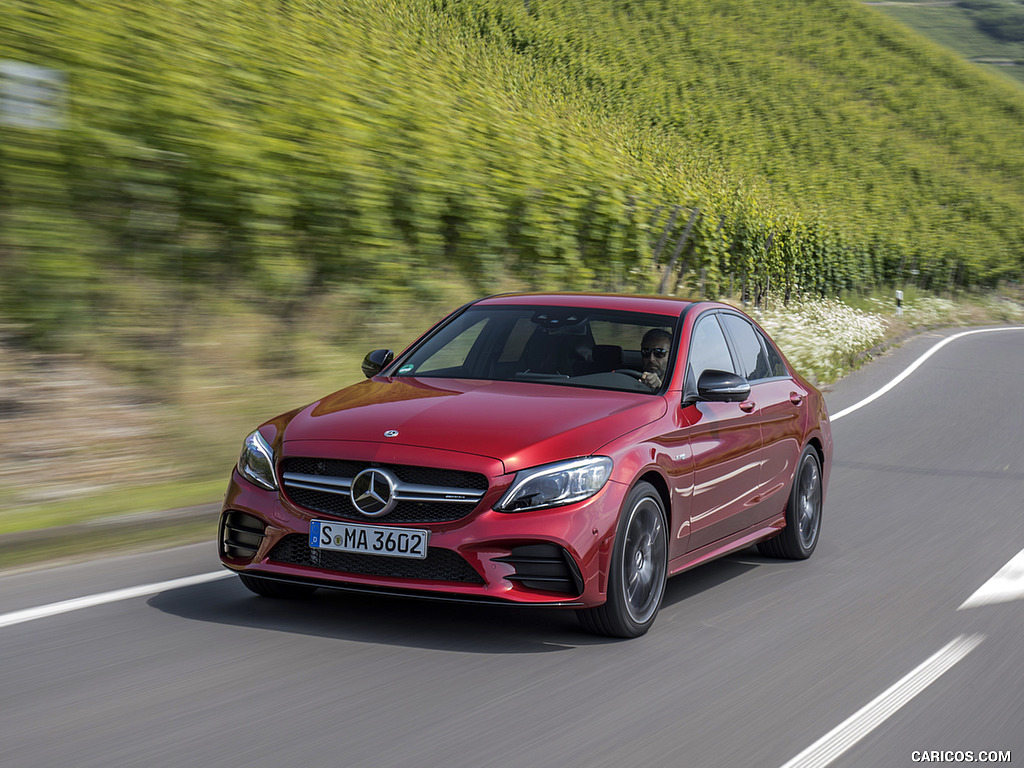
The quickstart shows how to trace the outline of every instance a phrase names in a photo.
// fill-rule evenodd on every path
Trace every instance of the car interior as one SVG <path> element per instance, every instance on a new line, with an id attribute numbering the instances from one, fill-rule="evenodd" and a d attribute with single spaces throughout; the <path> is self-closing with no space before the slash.
<path id="1" fill-rule="evenodd" d="M 584 311 L 522 308 L 519 312 L 499 312 L 476 322 L 469 316 L 434 348 L 417 350 L 406 365 L 400 367 L 400 373 L 425 377 L 479 378 L 510 381 L 540 381 L 592 387 L 650 392 L 649 388 L 637 380 L 642 367 L 640 343 L 645 332 L 656 326 L 672 333 L 671 318 L 606 314 L 590 316 Z"/>

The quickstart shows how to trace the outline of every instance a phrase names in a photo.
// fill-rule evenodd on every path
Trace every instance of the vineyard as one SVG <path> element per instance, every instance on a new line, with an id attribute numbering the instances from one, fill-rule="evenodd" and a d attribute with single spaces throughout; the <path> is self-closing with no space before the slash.
<path id="1" fill-rule="evenodd" d="M 936 291 L 1019 278 L 1024 252 L 1024 93 L 851 0 L 796 4 L 780 0 L 257 0 L 6 0 L 0 36 L 0 57 L 60 73 L 53 124 L 30 125 L 0 116 L 0 320 L 44 347 L 85 332 L 162 322 L 170 328 L 208 290 L 243 286 L 285 324 L 316 297 L 344 295 L 346 303 L 378 308 L 420 297 L 448 273 L 486 293 L 509 279 L 526 286 L 792 297 L 907 282 Z"/>

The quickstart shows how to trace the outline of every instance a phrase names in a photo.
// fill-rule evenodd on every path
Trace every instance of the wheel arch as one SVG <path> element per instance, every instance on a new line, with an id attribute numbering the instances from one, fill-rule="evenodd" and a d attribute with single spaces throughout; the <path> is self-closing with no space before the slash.
<path id="1" fill-rule="evenodd" d="M 631 489 L 641 482 L 646 482 L 654 487 L 662 501 L 665 512 L 668 519 L 667 522 L 671 529 L 673 522 L 673 512 L 671 502 L 671 497 L 667 482 L 661 474 L 653 469 L 649 469 L 636 478 L 632 484 Z"/>
<path id="2" fill-rule="evenodd" d="M 792 480 L 789 486 L 791 492 L 797 481 L 797 472 L 799 469 L 800 458 L 802 458 L 807 448 L 813 449 L 818 459 L 819 467 L 822 473 L 823 491 L 824 493 L 825 469 L 825 453 L 823 444 L 818 436 L 812 435 L 802 447 L 800 451 Z"/>
<path id="3" fill-rule="evenodd" d="M 827 492 L 830 476 L 831 463 L 830 460 L 830 447 L 826 449 L 826 443 L 822 435 L 814 434 L 808 439 L 807 446 L 812 447 L 817 455 L 822 476 L 822 487 L 823 503 Z"/>
<path id="4" fill-rule="evenodd" d="M 818 457 L 820 466 L 824 467 L 825 463 L 825 456 L 823 443 L 820 438 L 816 436 L 812 436 L 808 441 L 809 446 L 813 447 Z"/>

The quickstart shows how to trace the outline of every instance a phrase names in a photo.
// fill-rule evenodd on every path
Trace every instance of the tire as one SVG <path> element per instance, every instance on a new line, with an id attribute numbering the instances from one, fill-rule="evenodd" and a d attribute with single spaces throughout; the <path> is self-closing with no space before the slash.
<path id="1" fill-rule="evenodd" d="M 263 597 L 282 599 L 290 599 L 306 597 L 314 593 L 317 588 L 313 586 L 278 581 L 248 574 L 240 573 L 239 578 L 242 584 L 252 592 Z"/>
<path id="2" fill-rule="evenodd" d="M 661 605 L 665 590 L 668 556 L 668 536 L 664 503 L 655 488 L 646 482 L 640 482 L 631 490 L 623 506 L 618 525 L 609 568 L 607 601 L 603 605 L 576 611 L 582 627 L 591 633 L 614 637 L 631 638 L 645 634 L 653 624 Z"/>
<path id="3" fill-rule="evenodd" d="M 816 547 L 820 533 L 823 498 L 822 478 L 820 460 L 814 447 L 807 446 L 800 457 L 785 515 L 786 526 L 778 535 L 757 544 L 760 553 L 769 557 L 800 560 L 809 558 Z"/>

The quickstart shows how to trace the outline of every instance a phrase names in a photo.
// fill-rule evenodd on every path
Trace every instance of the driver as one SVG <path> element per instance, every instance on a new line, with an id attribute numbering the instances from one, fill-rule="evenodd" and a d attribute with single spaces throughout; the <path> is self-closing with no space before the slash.
<path id="1" fill-rule="evenodd" d="M 653 390 L 659 390 L 665 376 L 672 339 L 671 333 L 659 328 L 654 328 L 645 333 L 641 342 L 642 370 L 641 381 Z"/>

